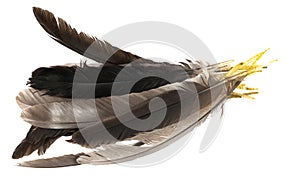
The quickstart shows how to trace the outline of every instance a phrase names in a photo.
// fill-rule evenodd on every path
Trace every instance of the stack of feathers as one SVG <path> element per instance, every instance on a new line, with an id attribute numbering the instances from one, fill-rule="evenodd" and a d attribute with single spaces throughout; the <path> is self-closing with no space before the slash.
<path id="1" fill-rule="evenodd" d="M 81 32 L 79 33 L 61 18 L 56 19 L 51 12 L 38 8 L 33 8 L 34 15 L 41 26 L 55 41 L 84 56 L 97 62 L 99 65 L 88 65 L 84 63 L 77 65 L 56 66 L 39 68 L 32 72 L 32 76 L 28 82 L 29 88 L 20 92 L 17 97 L 17 102 L 22 110 L 21 118 L 32 125 L 25 138 L 16 148 L 12 156 L 16 159 L 26 156 L 37 150 L 39 155 L 43 154 L 57 139 L 63 136 L 71 136 L 68 142 L 78 144 L 84 147 L 93 149 L 92 152 L 66 155 L 47 159 L 40 159 L 21 163 L 20 166 L 39 167 L 58 167 L 85 164 L 100 164 L 117 163 L 132 160 L 160 150 L 188 133 L 207 118 L 210 113 L 225 102 L 229 97 L 241 97 L 248 96 L 257 92 L 237 93 L 233 91 L 238 88 L 242 89 L 246 86 L 240 84 L 246 76 L 262 70 L 265 66 L 256 63 L 266 51 L 260 53 L 246 61 L 234 66 L 231 61 L 208 65 L 198 61 L 194 62 L 189 61 L 176 63 L 157 62 L 137 56 L 113 46 L 106 42 Z M 120 143 L 128 140 L 132 143 Z"/>

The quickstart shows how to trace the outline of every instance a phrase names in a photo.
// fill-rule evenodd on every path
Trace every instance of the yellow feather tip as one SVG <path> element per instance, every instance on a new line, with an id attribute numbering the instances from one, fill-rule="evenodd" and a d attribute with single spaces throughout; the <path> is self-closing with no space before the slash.
<path id="1" fill-rule="evenodd" d="M 277 59 L 269 61 L 269 62 L 261 64 L 258 64 L 258 62 L 268 50 L 271 50 L 269 48 L 255 55 L 247 60 L 243 62 L 241 62 L 230 68 L 224 77 L 228 78 L 236 76 L 248 76 L 254 74 L 258 72 L 262 72 L 262 70 L 266 69 L 268 65 L 274 62 L 275 62 L 279 61 Z M 253 99 L 255 98 L 251 96 L 259 93 L 257 88 L 249 87 L 245 84 L 240 84 L 236 89 L 229 97 L 230 98 L 246 98 Z"/>

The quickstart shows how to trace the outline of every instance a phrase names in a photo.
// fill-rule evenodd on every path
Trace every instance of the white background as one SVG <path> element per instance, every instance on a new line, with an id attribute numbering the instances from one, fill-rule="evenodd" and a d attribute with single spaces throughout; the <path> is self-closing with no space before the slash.
<path id="1" fill-rule="evenodd" d="M 46 1 L 10 1 L 6 4 L 1 1 L 1 74 L 1 124 L 2 128 L 0 138 L 1 153 L 0 164 L 2 175 L 0 179 L 1 185 L 7 184 L 42 185 L 78 185 L 82 184 L 113 185 L 246 185 L 299 185 L 300 149 L 300 130 L 299 113 L 298 80 L 300 31 L 299 24 L 300 11 L 297 2 L 288 0 L 282 1 L 232 1 L 183 1 L 179 3 L 175 1 L 157 1 L 150 1 Z M 15 97 L 19 91 L 25 88 L 25 84 L 32 70 L 41 66 L 55 65 L 79 61 L 79 55 L 61 46 L 49 38 L 36 21 L 31 10 L 31 6 L 38 6 L 51 11 L 68 21 L 75 28 L 100 37 L 107 32 L 123 25 L 140 21 L 162 21 L 176 24 L 189 30 L 198 36 L 211 50 L 218 61 L 222 61 L 230 59 L 243 60 L 269 47 L 271 48 L 265 59 L 279 59 L 278 63 L 273 64 L 267 71 L 254 77 L 253 83 L 263 91 L 254 101 L 241 99 L 231 100 L 227 103 L 224 121 L 222 129 L 213 145 L 203 153 L 199 153 L 201 136 L 205 130 L 206 125 L 199 127 L 192 140 L 181 152 L 171 159 L 161 164 L 149 167 L 139 168 L 133 168 L 116 165 L 102 166 L 82 166 L 53 169 L 32 169 L 15 166 L 18 161 L 11 160 L 11 154 L 18 143 L 24 138 L 29 126 L 19 118 L 20 111 L 15 102 Z M 49 155 L 57 154 L 61 155 L 81 151 L 79 147 L 66 143 L 62 140 L 48 150 Z M 143 55 L 148 55 L 146 50 L 135 47 L 133 52 Z M 177 59 L 173 56 L 155 56 L 168 59 Z"/>

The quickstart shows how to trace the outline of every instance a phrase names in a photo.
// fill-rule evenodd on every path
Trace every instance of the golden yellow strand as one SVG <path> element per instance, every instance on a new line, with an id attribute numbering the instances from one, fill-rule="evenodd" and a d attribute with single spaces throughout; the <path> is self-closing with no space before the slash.
<path id="1" fill-rule="evenodd" d="M 262 57 L 269 49 L 269 48 L 259 53 L 250 58 L 244 62 L 242 62 L 234 66 L 229 70 L 225 76 L 227 78 L 235 76 L 240 74 L 243 76 L 248 76 L 258 72 L 260 72 L 267 67 L 270 63 L 276 62 L 279 60 L 272 60 L 270 61 L 266 64 L 257 64 L 257 63 Z M 258 94 L 258 88 L 249 87 L 245 85 L 247 84 L 241 84 L 237 87 L 237 91 L 234 92 L 228 97 L 233 98 L 241 98 L 256 99 L 251 95 Z"/>

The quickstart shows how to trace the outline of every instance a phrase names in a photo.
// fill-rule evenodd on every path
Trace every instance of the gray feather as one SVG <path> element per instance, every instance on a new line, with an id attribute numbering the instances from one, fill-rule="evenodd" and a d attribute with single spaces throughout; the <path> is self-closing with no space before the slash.
<path id="1" fill-rule="evenodd" d="M 41 104 L 58 102 L 62 102 L 70 99 L 65 98 L 63 98 L 52 96 L 44 95 L 44 92 L 36 90 L 32 88 L 27 88 L 20 92 L 16 98 L 16 100 L 20 108 L 23 110 L 32 106 Z"/>
<path id="2" fill-rule="evenodd" d="M 73 154 L 57 157 L 45 159 L 41 159 L 29 161 L 19 163 L 19 166 L 27 167 L 42 168 L 53 168 L 60 167 L 73 166 L 80 165 L 77 161 L 77 159 L 84 153 L 80 153 L 73 155 Z"/>

